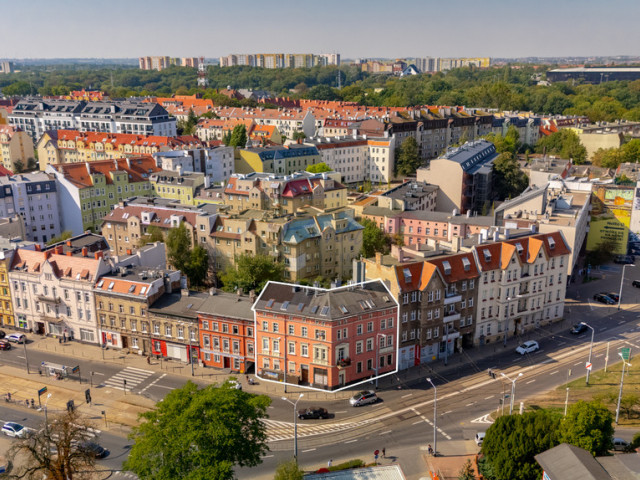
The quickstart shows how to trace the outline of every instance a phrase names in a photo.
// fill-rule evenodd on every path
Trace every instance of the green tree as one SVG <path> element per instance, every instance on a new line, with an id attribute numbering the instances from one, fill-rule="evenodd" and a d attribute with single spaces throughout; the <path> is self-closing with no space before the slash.
<path id="1" fill-rule="evenodd" d="M 634 163 L 640 162 L 640 139 L 631 139 L 631 140 L 623 144 L 621 148 L 623 158 L 623 162 Z"/>
<path id="2" fill-rule="evenodd" d="M 542 472 L 534 457 L 540 453 L 559 444 L 557 436 L 557 431 L 560 420 L 560 415 L 546 410 L 539 410 L 521 415 L 507 415 L 499 417 L 488 429 L 482 445 L 482 451 L 486 458 L 485 464 L 480 468 L 487 478 L 517 480 L 537 480 L 541 477 Z"/>
<path id="3" fill-rule="evenodd" d="M 612 423 L 613 419 L 611 412 L 600 402 L 591 402 L 579 401 L 568 408 L 567 414 L 562 420 L 559 427 L 559 438 L 560 442 L 568 443 L 586 450 L 590 452 L 595 456 L 606 455 L 608 451 L 612 446 L 612 441 L 614 430 Z"/>
<path id="4" fill-rule="evenodd" d="M 186 273 L 187 267 L 190 260 L 191 240 L 185 224 L 182 221 L 179 227 L 170 229 L 166 239 L 167 257 L 170 264 L 176 269 Z"/>
<path id="5" fill-rule="evenodd" d="M 539 139 L 536 145 L 536 152 L 541 153 L 546 152 L 546 154 L 557 155 L 565 159 L 573 159 L 575 164 L 581 164 L 585 162 L 587 155 L 586 148 L 581 144 L 578 136 L 574 131 L 565 128 L 553 133 L 548 136 L 544 136 Z"/>
<path id="6" fill-rule="evenodd" d="M 640 405 L 640 398 L 637 394 L 633 393 L 629 393 L 622 396 L 620 400 L 620 409 L 625 412 L 627 419 L 630 419 L 632 414 L 637 406 Z"/>
<path id="7" fill-rule="evenodd" d="M 528 185 L 528 176 L 520 169 L 516 159 L 511 153 L 506 152 L 499 155 L 493 162 L 493 178 L 495 189 L 501 199 L 506 199 L 516 197 L 526 189 Z"/>
<path id="8" fill-rule="evenodd" d="M 141 236 L 138 242 L 138 247 L 142 247 L 149 243 L 160 242 L 164 242 L 164 236 L 162 230 L 158 227 L 154 225 L 148 227 L 146 234 Z"/>
<path id="9" fill-rule="evenodd" d="M 239 288 L 246 292 L 253 290 L 260 292 L 269 280 L 278 281 L 284 281 L 285 264 L 281 262 L 275 262 L 270 256 L 262 255 L 252 255 L 245 253 L 236 257 L 235 265 L 229 265 L 220 276 L 223 283 L 223 290 L 232 292 Z"/>
<path id="10" fill-rule="evenodd" d="M 9 449 L 8 460 L 13 464 L 14 468 L 9 478 L 19 478 L 34 479 L 45 478 L 65 480 L 72 480 L 76 478 L 89 478 L 88 474 L 95 471 L 95 454 L 82 445 L 87 438 L 87 430 L 93 426 L 78 414 L 76 409 L 50 417 L 47 428 L 40 428 L 27 438 L 21 439 Z"/>
<path id="11" fill-rule="evenodd" d="M 419 154 L 419 148 L 415 138 L 410 136 L 405 139 L 396 152 L 396 174 L 403 177 L 414 174 L 418 168 L 423 164 Z"/>
<path id="12" fill-rule="evenodd" d="M 156 409 L 141 414 L 142 423 L 134 428 L 130 438 L 135 440 L 124 468 L 133 472 L 142 480 L 205 479 L 230 480 L 234 478 L 234 466 L 251 467 L 261 464 L 261 457 L 268 451 L 266 427 L 262 420 L 267 417 L 267 409 L 272 401 L 265 395 L 255 395 L 231 387 L 228 382 L 218 386 L 211 385 L 201 388 L 189 380 L 182 388 L 171 391 L 162 401 L 156 404 Z"/>
<path id="13" fill-rule="evenodd" d="M 231 138 L 231 131 L 228 131 L 228 130 L 223 134 L 222 139 L 222 143 L 226 146 L 230 146 Z"/>
<path id="14" fill-rule="evenodd" d="M 333 170 L 324 162 L 320 162 L 320 163 L 309 165 L 306 169 L 307 172 L 314 173 L 318 173 L 329 172 Z"/>
<path id="15" fill-rule="evenodd" d="M 207 279 L 209 268 L 209 255 L 206 249 L 199 245 L 197 245 L 190 251 L 190 255 L 188 263 L 185 268 L 185 272 L 192 285 L 200 286 L 205 284 Z"/>
<path id="16" fill-rule="evenodd" d="M 13 172 L 16 174 L 23 173 L 25 169 L 25 166 L 23 161 L 22 160 L 18 160 L 14 162 L 14 167 Z"/>
<path id="17" fill-rule="evenodd" d="M 363 244 L 360 253 L 363 257 L 367 258 L 375 256 L 375 252 L 379 252 L 385 254 L 389 253 L 391 240 L 389 236 L 379 228 L 375 222 L 365 218 L 360 223 L 364 226 L 363 235 Z"/>
<path id="18" fill-rule="evenodd" d="M 239 124 L 234 127 L 229 140 L 228 146 L 239 147 L 244 148 L 247 142 L 247 135 L 246 128 L 244 124 Z"/>
<path id="19" fill-rule="evenodd" d="M 278 466 L 275 473 L 274 480 L 303 480 L 304 476 L 304 472 L 298 465 L 296 459 L 291 459 L 291 460 L 281 463 Z"/>
<path id="20" fill-rule="evenodd" d="M 617 168 L 623 161 L 623 157 L 621 149 L 617 148 L 607 148 L 609 149 L 599 148 L 593 155 L 591 160 L 594 165 L 607 168 Z"/>
<path id="21" fill-rule="evenodd" d="M 71 230 L 65 230 L 58 236 L 51 238 L 47 243 L 47 245 L 52 245 L 61 242 L 70 238 L 74 235 L 73 234 Z"/>
<path id="22" fill-rule="evenodd" d="M 519 139 L 519 131 L 512 125 L 510 125 L 505 135 L 491 133 L 483 137 L 494 144 L 497 153 L 510 153 L 513 155 L 517 154 L 521 149 L 522 145 Z"/>
<path id="23" fill-rule="evenodd" d="M 292 134 L 292 140 L 296 141 L 299 140 L 303 140 L 306 138 L 306 134 L 303 132 L 301 131 L 297 131 Z"/>
<path id="24" fill-rule="evenodd" d="M 475 472 L 472 463 L 468 458 L 461 468 L 458 473 L 458 480 L 475 480 L 476 478 Z"/>

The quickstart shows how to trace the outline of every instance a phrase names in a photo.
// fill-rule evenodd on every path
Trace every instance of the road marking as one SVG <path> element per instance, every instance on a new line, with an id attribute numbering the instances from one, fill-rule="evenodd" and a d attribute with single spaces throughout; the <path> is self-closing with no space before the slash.
<path id="1" fill-rule="evenodd" d="M 515 358 L 511 360 L 512 363 L 516 362 L 520 360 L 520 358 Z"/>
<path id="2" fill-rule="evenodd" d="M 596 359 L 597 358 L 604 356 L 604 354 L 599 354 L 595 355 Z"/>
<path id="3" fill-rule="evenodd" d="M 382 436 L 380 435 L 385 435 L 393 432 L 391 431 L 393 430 L 387 430 L 389 431 L 382 432 L 378 435 Z"/>
<path id="4" fill-rule="evenodd" d="M 348 413 L 346 412 L 348 411 L 337 411 L 333 413 L 337 414 Z"/>
<path id="5" fill-rule="evenodd" d="M 316 448 L 312 448 L 312 449 L 303 450 L 302 452 L 304 453 L 311 452 L 316 450 Z"/>
<path id="6" fill-rule="evenodd" d="M 453 412 L 450 410 L 448 411 L 447 411 L 443 414 L 448 414 Z"/>
<path id="7" fill-rule="evenodd" d="M 413 422 L 412 425 L 415 425 L 423 422 L 423 420 L 418 420 L 420 421 Z"/>
<path id="8" fill-rule="evenodd" d="M 549 375 L 553 375 L 558 373 L 560 372 L 556 370 L 556 371 L 549 373 Z"/>
<path id="9" fill-rule="evenodd" d="M 21 356 L 17 356 L 17 358 L 23 359 L 26 357 Z"/>
<path id="10" fill-rule="evenodd" d="M 531 380 L 525 383 L 526 384 L 530 384 L 536 381 L 534 378 L 533 380 Z"/>
<path id="11" fill-rule="evenodd" d="M 413 393 L 411 393 L 407 394 L 400 397 L 403 398 L 409 397 L 413 395 Z"/>
<path id="12" fill-rule="evenodd" d="M 574 366 L 581 365 L 584 363 L 582 362 L 578 362 L 574 364 Z"/>
<path id="13" fill-rule="evenodd" d="M 155 384 L 167 375 L 166 373 L 165 373 L 145 387 L 145 388 L 140 391 L 141 394 L 151 387 L 157 385 Z M 164 387 L 167 388 L 173 389 L 173 387 Z M 158 385 L 158 387 L 162 387 L 164 386 Z"/>
<path id="14" fill-rule="evenodd" d="M 486 400 L 490 399 L 494 397 L 494 395 L 490 395 L 492 396 L 485 397 L 484 400 Z"/>
<path id="15" fill-rule="evenodd" d="M 618 321 L 618 325 L 620 325 L 626 322 L 624 321 L 620 321 L 619 323 Z"/>
<path id="16" fill-rule="evenodd" d="M 488 424 L 492 424 L 494 422 L 488 417 L 492 414 L 489 413 L 481 417 L 479 417 L 471 421 L 470 423 Z"/>
<path id="17" fill-rule="evenodd" d="M 568 342 L 564 341 L 562 342 L 558 342 L 558 345 L 563 345 L 567 343 Z"/>
<path id="18" fill-rule="evenodd" d="M 270 458 L 275 456 L 273 455 L 267 455 L 265 456 L 261 457 L 263 458 Z"/>
<path id="19" fill-rule="evenodd" d="M 464 406 L 466 406 L 466 407 L 474 405 L 475 402 L 471 402 L 473 403 L 470 403 Z"/>
<path id="20" fill-rule="evenodd" d="M 352 443 L 359 441 L 356 439 L 352 440 L 346 441 L 343 443 L 347 444 Z"/>
<path id="21" fill-rule="evenodd" d="M 585 338 L 586 335 L 580 335 L 576 338 L 581 339 Z"/>
<path id="22" fill-rule="evenodd" d="M 599 332 L 602 332 L 608 330 L 606 329 L 608 328 L 604 327 L 600 329 L 599 328 Z"/>

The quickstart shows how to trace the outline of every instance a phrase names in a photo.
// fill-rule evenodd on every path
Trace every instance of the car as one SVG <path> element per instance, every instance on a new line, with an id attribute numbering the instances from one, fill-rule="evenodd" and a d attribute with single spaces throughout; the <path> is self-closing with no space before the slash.
<path id="1" fill-rule="evenodd" d="M 571 334 L 580 334 L 586 331 L 588 328 L 587 326 L 581 323 L 579 324 L 577 324 L 573 325 L 573 327 L 570 331 Z"/>
<path id="2" fill-rule="evenodd" d="M 228 380 L 228 382 L 227 382 L 232 389 L 242 390 L 242 385 L 236 380 Z"/>
<path id="3" fill-rule="evenodd" d="M 614 263 L 619 264 L 633 264 L 633 257 L 629 255 L 616 255 L 614 258 Z"/>
<path id="4" fill-rule="evenodd" d="M 0 339 L 4 339 L 6 335 L 6 333 L 4 331 L 0 330 Z"/>
<path id="5" fill-rule="evenodd" d="M 97 459 L 101 459 L 107 456 L 108 452 L 105 448 L 94 442 L 86 441 L 79 444 L 79 449 L 85 451 Z"/>
<path id="6" fill-rule="evenodd" d="M 298 411 L 298 419 L 318 419 L 320 418 L 325 419 L 329 418 L 329 413 L 325 408 L 319 407 L 308 407 L 310 408 L 303 409 Z"/>
<path id="7" fill-rule="evenodd" d="M 530 340 L 525 342 L 521 345 L 516 348 L 516 352 L 522 355 L 526 354 L 527 353 L 531 353 L 539 349 L 539 344 L 535 341 Z"/>
<path id="8" fill-rule="evenodd" d="M 367 391 L 362 391 L 358 393 L 351 397 L 349 401 L 352 406 L 356 407 L 372 403 L 375 403 L 379 400 L 375 392 L 371 390 Z"/>
<path id="9" fill-rule="evenodd" d="M 593 296 L 593 299 L 601 303 L 608 305 L 614 305 L 616 302 L 611 298 L 607 295 L 599 293 Z"/>
<path id="10" fill-rule="evenodd" d="M 0 340 L 0 350 L 10 350 L 11 348 L 11 344 L 6 340 Z"/>
<path id="11" fill-rule="evenodd" d="M 18 333 L 14 333 L 9 335 L 5 338 L 10 342 L 12 342 L 20 344 L 22 343 L 26 343 L 27 340 L 26 335 Z"/>
<path id="12" fill-rule="evenodd" d="M 618 302 L 620 298 L 620 296 L 616 293 L 612 293 L 602 292 L 600 293 L 607 296 L 616 302 Z"/>
<path id="13" fill-rule="evenodd" d="M 482 446 L 482 444 L 486 434 L 486 432 L 477 432 L 475 436 L 475 442 L 477 446 Z"/>
<path id="14" fill-rule="evenodd" d="M 628 449 L 629 443 L 626 441 L 620 438 L 614 438 L 612 439 L 613 449 L 615 451 L 624 451 Z"/>
<path id="15" fill-rule="evenodd" d="M 633 280 L 632 282 L 632 286 L 638 288 L 640 288 L 640 280 Z"/>
<path id="16" fill-rule="evenodd" d="M 24 426 L 15 422 L 6 422 L 2 428 L 2 432 L 6 435 L 10 437 L 19 438 L 25 438 L 30 434 L 31 430 Z"/>

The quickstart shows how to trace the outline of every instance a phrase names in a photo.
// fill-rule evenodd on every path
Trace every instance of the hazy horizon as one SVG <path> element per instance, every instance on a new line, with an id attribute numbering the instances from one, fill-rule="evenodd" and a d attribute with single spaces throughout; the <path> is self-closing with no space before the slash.
<path id="1" fill-rule="evenodd" d="M 340 53 L 343 58 L 486 57 L 493 58 L 635 56 L 634 47 L 640 44 L 640 31 L 636 28 L 635 19 L 640 12 L 640 1 L 622 0 L 608 3 L 591 0 L 541 0 L 535 3 L 509 2 L 502 0 L 452 0 L 448 1 L 410 0 L 394 4 L 378 0 L 326 1 L 319 5 L 306 0 L 284 0 L 273 5 L 251 0 L 233 3 L 210 0 L 195 0 L 185 3 L 168 0 L 120 0 L 87 2 L 83 0 L 11 2 L 5 1 L 3 7 L 4 20 L 0 37 L 3 47 L 2 58 L 15 59 L 94 58 L 125 59 L 151 55 L 167 55 L 173 57 L 200 56 L 215 58 L 233 53 Z"/>

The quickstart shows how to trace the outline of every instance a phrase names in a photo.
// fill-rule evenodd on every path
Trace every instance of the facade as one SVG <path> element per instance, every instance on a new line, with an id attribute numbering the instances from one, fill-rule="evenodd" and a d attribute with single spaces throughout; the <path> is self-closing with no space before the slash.
<path id="1" fill-rule="evenodd" d="M 493 198 L 492 185 L 492 164 L 497 155 L 494 145 L 484 139 L 473 142 L 469 142 L 460 147 L 450 151 L 441 157 L 431 161 L 429 166 L 418 169 L 417 174 L 417 180 L 438 185 L 440 189 L 437 196 L 436 211 L 451 211 L 455 209 L 462 213 L 472 210 L 479 211 L 485 204 Z"/>
<path id="2" fill-rule="evenodd" d="M 398 304 L 382 282 L 375 281 L 330 290 L 271 282 L 267 284 L 253 306 L 256 330 L 256 374 L 261 379 L 325 390 L 332 390 L 359 383 L 376 376 L 388 374 L 397 370 Z"/>
<path id="3" fill-rule="evenodd" d="M 254 295 L 231 294 L 217 290 L 211 289 L 209 297 L 201 305 L 198 313 L 199 327 L 200 360 L 204 366 L 230 370 L 242 374 L 252 371 L 255 363 L 255 330 L 254 315 L 251 307 L 255 300 Z"/>
<path id="4" fill-rule="evenodd" d="M 231 107 L 216 107 L 215 112 L 219 119 L 224 120 L 238 120 L 244 122 L 251 122 L 256 125 L 276 126 L 282 138 L 286 138 L 293 139 L 296 133 L 303 132 L 307 138 L 315 135 L 317 127 L 317 123 L 313 113 L 309 110 L 293 109 L 267 109 L 260 107 L 255 109 Z"/>
<path id="5" fill-rule="evenodd" d="M 89 102 L 85 101 L 32 98 L 22 99 L 15 105 L 9 116 L 9 124 L 28 133 L 35 143 L 47 130 L 58 130 L 63 129 L 78 130 L 82 132 L 93 131 L 113 133 L 123 133 L 143 135 L 177 136 L 176 119 L 169 116 L 168 112 L 159 104 L 127 101 L 111 101 Z"/>
<path id="6" fill-rule="evenodd" d="M 505 136 L 510 127 L 514 127 L 518 132 L 519 136 L 519 140 L 523 145 L 534 146 L 538 142 L 540 135 L 541 117 L 528 113 L 520 113 L 504 112 L 501 114 L 494 114 L 493 127 L 493 132 Z"/>
<path id="7" fill-rule="evenodd" d="M 202 148 L 202 143 L 196 138 L 189 136 L 180 136 L 176 137 L 98 132 L 82 132 L 78 130 L 48 130 L 40 138 L 37 144 L 37 149 L 40 168 L 43 172 L 48 165 L 131 158 L 148 155 L 153 155 L 159 152 L 169 152 L 189 150 Z"/>
<path id="8" fill-rule="evenodd" d="M 292 144 L 284 147 L 276 146 L 239 149 L 235 167 L 237 172 L 247 174 L 252 172 L 271 173 L 278 175 L 290 175 L 296 172 L 305 170 L 309 166 L 321 162 L 320 155 L 317 149 L 313 146 Z"/>
<path id="9" fill-rule="evenodd" d="M 221 146 L 210 148 L 184 149 L 173 151 L 166 151 L 152 154 L 160 168 L 166 170 L 203 173 L 207 179 L 208 184 L 213 184 L 225 182 L 235 171 L 234 147 Z"/>
<path id="10" fill-rule="evenodd" d="M 152 157 L 141 157 L 71 164 L 48 165 L 47 172 L 55 175 L 59 198 L 64 230 L 70 230 L 75 234 L 88 230 L 99 231 L 104 217 L 111 212 L 112 208 L 124 199 L 135 195 L 142 196 L 149 196 L 153 192 L 149 180 L 151 174 L 160 171 Z"/>
<path id="11" fill-rule="evenodd" d="M 15 321 L 13 309 L 13 304 L 10 285 L 9 274 L 13 259 L 14 253 L 14 249 L 3 249 L 0 253 L 0 325 L 2 326 L 15 327 Z"/>
<path id="12" fill-rule="evenodd" d="M 45 243 L 52 238 L 60 235 L 62 231 L 62 217 L 60 213 L 59 199 L 59 192 L 55 179 L 52 175 L 41 172 L 6 176 L 0 176 L 0 217 L 12 217 L 17 214 L 21 216 L 24 224 L 25 234 L 25 239 Z"/>
<path id="13" fill-rule="evenodd" d="M 593 68 L 578 67 L 574 68 L 562 68 L 551 70 L 546 73 L 546 77 L 549 82 L 563 82 L 573 80 L 579 80 L 586 83 L 599 84 L 605 81 L 632 81 L 640 79 L 640 68 L 630 67 L 617 67 Z"/>
<path id="14" fill-rule="evenodd" d="M 201 173 L 181 173 L 167 170 L 163 170 L 152 174 L 149 177 L 150 182 L 154 196 L 174 200 L 179 203 L 187 205 L 192 205 L 196 203 L 195 200 L 201 188 L 203 188 L 205 183 L 205 176 Z"/>
<path id="15" fill-rule="evenodd" d="M 382 208 L 387 208 L 391 210 L 408 211 L 434 211 L 436 206 L 436 201 L 438 189 L 438 185 L 431 185 L 413 180 L 408 180 L 401 184 L 390 189 L 378 196 L 378 206 Z"/>
<path id="16" fill-rule="evenodd" d="M 139 68 L 142 70 L 156 70 L 160 71 L 172 66 L 176 66 L 198 68 L 198 67 L 203 59 L 196 57 L 184 57 L 174 58 L 167 56 L 147 56 L 145 57 L 139 57 Z"/>
<path id="17" fill-rule="evenodd" d="M 13 171 L 20 170 L 16 168 L 16 163 L 21 164 L 23 169 L 29 167 L 30 163 L 35 162 L 35 157 L 33 141 L 27 133 L 18 128 L 7 125 L 0 125 L 0 164 L 6 169 Z"/>
<path id="18" fill-rule="evenodd" d="M 56 249 L 44 251 L 34 251 L 21 248 L 15 251 L 9 274 L 13 307 L 17 328 L 48 335 L 61 336 L 89 343 L 97 343 L 99 338 L 97 327 L 93 287 L 97 279 L 111 271 L 101 252 L 97 252 L 91 257 L 85 249 L 81 256 L 65 255 L 61 246 Z"/>
<path id="19" fill-rule="evenodd" d="M 273 69 L 278 68 L 309 68 L 320 65 L 324 66 L 329 65 L 340 65 L 340 54 L 336 53 L 330 54 L 302 54 L 280 53 L 267 54 L 260 53 L 256 54 L 231 54 L 220 58 L 220 67 L 228 67 L 241 65 Z"/>

